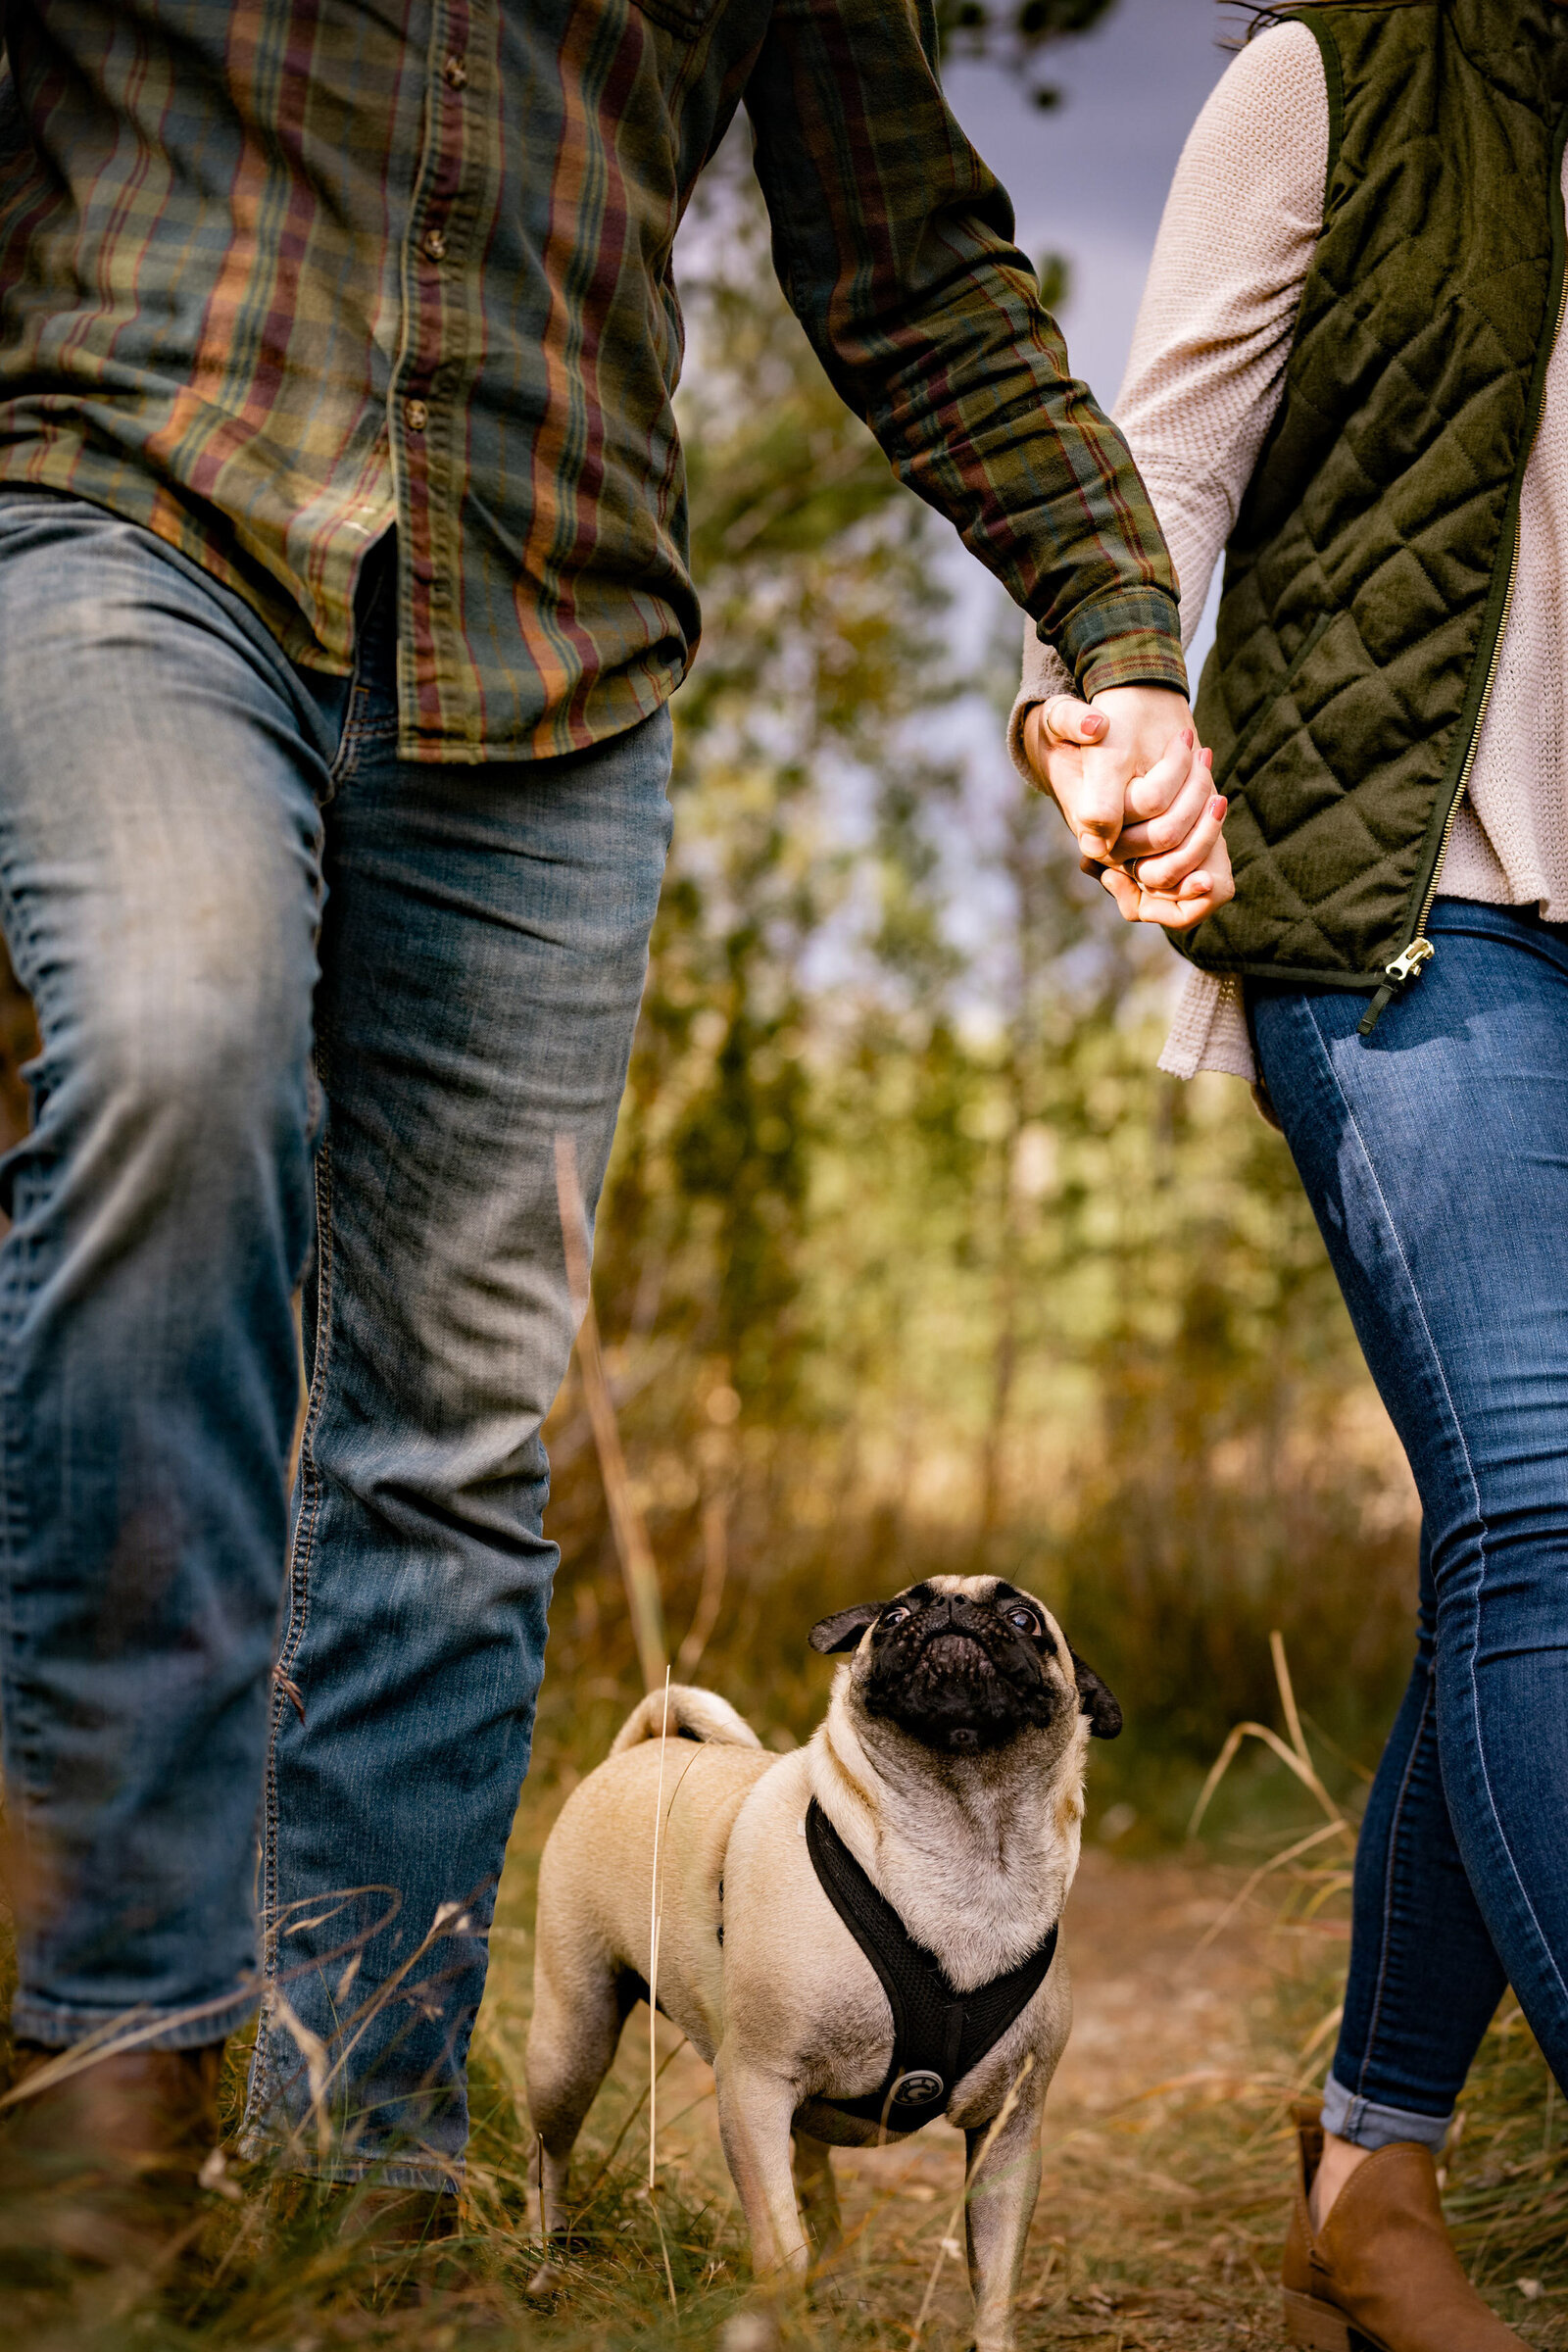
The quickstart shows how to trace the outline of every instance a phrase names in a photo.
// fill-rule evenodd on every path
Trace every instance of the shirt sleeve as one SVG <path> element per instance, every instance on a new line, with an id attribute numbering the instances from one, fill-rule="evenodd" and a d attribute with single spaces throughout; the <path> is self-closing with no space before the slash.
<path id="1" fill-rule="evenodd" d="M 1179 576 L 1184 644 L 1197 632 L 1212 579 L 1280 403 L 1300 298 L 1322 224 L 1330 137 L 1328 94 L 1321 53 L 1308 27 L 1293 24 L 1271 28 L 1240 53 L 1213 91 L 1183 149 L 1158 232 L 1116 414 L 1151 496 Z M 1009 730 L 1009 748 L 1023 773 L 1022 725 L 1029 709 L 1072 684 L 1050 651 L 1026 631 L 1023 679 Z"/>
<path id="2" fill-rule="evenodd" d="M 778 0 L 746 93 L 780 281 L 838 392 L 873 430 L 901 478 L 948 518 L 1061 655 L 1082 693 L 1138 682 L 1185 689 L 1173 569 L 1124 439 L 1068 370 L 1065 347 L 1016 241 L 1009 199 L 963 135 L 941 93 L 931 0 Z"/>

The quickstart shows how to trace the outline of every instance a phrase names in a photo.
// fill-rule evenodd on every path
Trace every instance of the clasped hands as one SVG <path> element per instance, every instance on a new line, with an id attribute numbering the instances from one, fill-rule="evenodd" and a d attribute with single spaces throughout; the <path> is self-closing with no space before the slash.
<path id="1" fill-rule="evenodd" d="M 1079 846 L 1082 871 L 1097 875 L 1126 920 L 1152 922 L 1175 931 L 1188 931 L 1235 895 L 1231 867 L 1222 829 L 1229 803 L 1213 789 L 1210 753 L 1200 747 L 1186 700 L 1172 689 L 1126 687 L 1102 691 L 1092 707 L 1061 694 L 1032 708 L 1025 722 L 1024 747 L 1037 778 L 1057 802 Z"/>

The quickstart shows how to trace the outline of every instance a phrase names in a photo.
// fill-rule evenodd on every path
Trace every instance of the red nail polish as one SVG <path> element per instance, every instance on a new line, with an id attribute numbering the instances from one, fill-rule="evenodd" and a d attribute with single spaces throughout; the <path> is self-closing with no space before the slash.
<path id="1" fill-rule="evenodd" d="M 1213 761 L 1213 753 L 1211 748 L 1205 747 L 1202 752 L 1201 757 L 1204 763 L 1211 769 Z"/>
<path id="2" fill-rule="evenodd" d="M 1228 801 L 1226 797 L 1216 794 L 1212 799 L 1209 808 L 1209 816 L 1215 820 L 1222 820 L 1228 812 Z"/>

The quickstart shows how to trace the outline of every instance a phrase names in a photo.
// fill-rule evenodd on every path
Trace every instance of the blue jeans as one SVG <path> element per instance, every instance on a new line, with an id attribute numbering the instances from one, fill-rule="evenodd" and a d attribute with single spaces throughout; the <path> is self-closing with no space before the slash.
<path id="1" fill-rule="evenodd" d="M 0 915 L 40 1024 L 32 1131 L 3 1168 L 12 1228 L 0 1252 L 4 1510 L 0 1641 L 8 1805 L 24 1876 L 17 2034 L 58 2047 L 127 2022 L 163 2047 L 216 2040 L 262 2002 L 246 2144 L 281 2143 L 308 2167 L 431 2186 L 451 2181 L 466 2139 L 464 2057 L 482 1987 L 492 1899 L 528 1753 L 557 1549 L 541 1533 L 548 1470 L 540 1434 L 574 1334 L 556 1195 L 554 1138 L 571 1136 L 591 1213 L 613 1133 L 668 840 L 669 718 L 662 711 L 607 747 L 552 761 L 435 767 L 397 757 L 390 564 L 369 559 L 355 679 L 319 679 L 293 667 L 244 604 L 150 535 L 74 498 L 0 491 Z M 301 1387 L 293 1299 L 303 1276 L 307 1407 L 292 1507 L 288 1485 Z M 255 1921 L 259 1806 L 262 1951 Z"/>
<path id="2" fill-rule="evenodd" d="M 1413 1673 L 1368 1802 L 1356 1859 L 1349 1984 L 1324 2108 L 1328 2128 L 1368 2148 L 1406 2138 L 1438 2146 L 1504 1984 L 1510 1984 L 1559 2083 L 1568 2079 L 1568 925 L 1544 924 L 1533 912 L 1440 899 L 1428 926 L 1436 956 L 1366 1040 L 1355 1035 L 1365 1000 L 1336 993 L 1261 987 L 1250 999 L 1259 1059 L 1372 1372 L 1410 1460 L 1423 1509 L 1419 1643 Z"/>

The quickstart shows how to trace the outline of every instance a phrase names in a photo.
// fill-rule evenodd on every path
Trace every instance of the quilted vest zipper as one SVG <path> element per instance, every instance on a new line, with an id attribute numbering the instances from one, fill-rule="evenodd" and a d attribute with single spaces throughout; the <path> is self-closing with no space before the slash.
<path id="1" fill-rule="evenodd" d="M 1371 1035 L 1389 1003 L 1418 977 L 1437 952 L 1425 933 L 1457 819 L 1469 787 L 1500 662 L 1516 587 L 1520 546 L 1519 496 L 1539 432 L 1545 392 L 1546 370 L 1542 370 L 1539 390 L 1512 495 L 1512 532 L 1507 584 L 1490 651 L 1488 670 L 1466 753 L 1443 828 L 1434 864 L 1409 944 L 1385 968 L 1385 979 L 1372 998 L 1356 1031 L 1362 1038 Z M 1564 206 L 1562 183 L 1565 122 L 1559 127 L 1556 144 L 1554 184 L 1556 266 L 1559 277 L 1559 301 L 1548 352 L 1547 368 L 1568 316 L 1568 272 L 1564 267 Z"/>
<path id="2" fill-rule="evenodd" d="M 1424 931 L 1438 893 L 1443 868 L 1471 777 L 1495 680 L 1515 591 L 1519 555 L 1519 534 L 1516 518 L 1508 581 L 1491 656 L 1489 669 L 1462 769 L 1446 818 L 1432 874 L 1417 920 L 1414 936 L 1404 950 L 1385 967 L 1385 977 L 1358 1025 L 1358 1036 L 1370 1036 L 1388 1004 L 1414 980 L 1437 952 Z M 1564 313 L 1568 308 L 1568 282 L 1565 278 L 1563 301 L 1559 304 L 1557 334 L 1561 331 Z"/>

